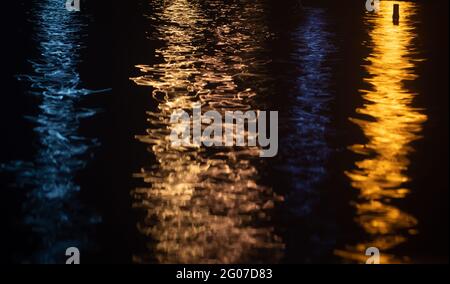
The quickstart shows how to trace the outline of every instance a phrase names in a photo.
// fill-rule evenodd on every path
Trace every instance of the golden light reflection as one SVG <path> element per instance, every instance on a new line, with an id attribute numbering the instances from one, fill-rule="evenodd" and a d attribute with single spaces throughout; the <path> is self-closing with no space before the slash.
<path id="1" fill-rule="evenodd" d="M 255 90 L 241 84 L 242 77 L 251 76 L 256 81 L 265 79 L 258 71 L 262 67 L 253 57 L 258 52 L 267 33 L 262 18 L 262 9 L 259 4 L 250 1 L 242 6 L 224 5 L 219 1 L 208 1 L 208 14 L 212 11 L 215 15 L 214 21 L 202 13 L 202 6 L 195 1 L 174 0 L 170 1 L 152 1 L 152 7 L 155 11 L 153 19 L 158 21 L 157 39 L 164 42 L 164 46 L 156 51 L 162 62 L 158 64 L 137 66 L 144 75 L 132 79 L 136 84 L 153 88 L 153 96 L 159 103 L 157 111 L 148 112 L 150 126 L 146 135 L 138 136 L 139 140 L 150 145 L 149 152 L 155 156 L 157 163 L 149 168 L 144 168 L 134 176 L 143 179 L 148 186 L 133 190 L 134 207 L 145 212 L 145 216 L 137 225 L 140 232 L 148 238 L 148 251 L 133 256 L 135 262 L 184 263 L 248 263 L 258 254 L 261 261 L 275 262 L 282 256 L 283 241 L 276 235 L 271 225 L 268 212 L 283 198 L 277 196 L 268 188 L 258 184 L 259 175 L 256 163 L 259 157 L 258 147 L 234 148 L 210 148 L 188 147 L 172 148 L 169 140 L 171 131 L 170 116 L 177 109 L 191 110 L 195 103 L 201 103 L 203 113 L 212 109 L 219 111 L 232 110 L 244 110 L 250 108 L 251 98 L 257 94 Z"/>
<path id="2" fill-rule="evenodd" d="M 365 101 L 364 105 L 356 110 L 362 118 L 350 118 L 351 121 L 359 126 L 368 140 L 367 144 L 359 144 L 349 147 L 353 152 L 366 157 L 355 164 L 356 168 L 346 172 L 354 188 L 359 190 L 359 198 L 356 204 L 357 215 L 356 221 L 370 237 L 355 246 L 349 245 L 346 249 L 336 251 L 337 255 L 352 261 L 366 262 L 365 250 L 370 247 L 378 247 L 381 253 L 381 263 L 400 263 L 410 261 L 407 257 L 390 254 L 389 250 L 406 241 L 409 235 L 417 233 L 416 226 L 418 222 L 415 217 L 403 211 L 392 204 L 393 200 L 406 198 L 410 190 L 404 186 L 411 179 L 407 174 L 410 153 L 414 150 L 410 143 L 420 138 L 423 125 L 428 117 L 412 106 L 414 98 L 417 94 L 406 88 L 404 82 L 415 80 L 417 76 L 414 69 L 420 60 L 412 43 L 416 35 L 413 25 L 413 17 L 417 10 L 416 4 L 411 2 L 400 2 L 400 25 L 393 25 L 392 15 L 394 2 L 381 1 L 380 12 L 375 14 L 367 14 L 366 21 L 370 34 L 369 46 L 372 50 L 364 66 L 368 74 L 364 80 L 370 87 L 360 91 Z"/>

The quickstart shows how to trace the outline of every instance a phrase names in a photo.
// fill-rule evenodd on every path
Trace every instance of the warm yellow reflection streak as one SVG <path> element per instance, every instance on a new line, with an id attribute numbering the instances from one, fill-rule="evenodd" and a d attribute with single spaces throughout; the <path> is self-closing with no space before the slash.
<path id="1" fill-rule="evenodd" d="M 144 75 L 133 79 L 136 84 L 153 87 L 153 96 L 159 103 L 157 111 L 148 113 L 150 125 L 146 135 L 136 137 L 141 141 L 150 145 L 149 151 L 156 157 L 156 165 L 149 169 L 143 169 L 135 177 L 143 179 L 149 187 L 134 189 L 134 207 L 145 211 L 145 217 L 137 225 L 140 232 L 149 238 L 149 251 L 133 255 L 135 262 L 186 263 L 225 263 L 248 262 L 258 253 L 262 252 L 274 262 L 280 257 L 283 246 L 280 238 L 275 235 L 271 226 L 267 225 L 269 220 L 268 212 L 280 198 L 276 197 L 269 188 L 257 184 L 258 171 L 254 164 L 259 155 L 259 149 L 255 147 L 235 149 L 207 149 L 195 147 L 172 148 L 169 139 L 172 126 L 169 122 L 171 113 L 178 109 L 191 110 L 194 103 L 201 103 L 203 113 L 210 109 L 223 110 L 244 110 L 250 108 L 249 99 L 257 94 L 250 88 L 238 88 L 237 79 L 246 76 L 260 76 L 250 71 L 249 63 L 256 65 L 251 54 L 260 48 L 259 37 L 264 34 L 264 24 L 245 22 L 257 18 L 261 11 L 258 4 L 249 2 L 248 11 L 235 8 L 228 11 L 231 5 L 215 8 L 224 24 L 216 24 L 201 13 L 201 8 L 196 1 L 173 0 L 165 2 L 153 1 L 156 15 L 162 23 L 158 25 L 158 39 L 165 41 L 165 46 L 156 51 L 163 63 L 152 65 L 138 65 Z M 244 23 L 253 26 L 245 27 Z"/>
<path id="2" fill-rule="evenodd" d="M 359 199 L 356 203 L 357 214 L 356 221 L 369 236 L 369 240 L 335 253 L 349 260 L 364 262 L 368 258 L 363 254 L 367 248 L 373 246 L 381 249 L 381 263 L 403 262 L 409 260 L 405 257 L 401 257 L 389 254 L 389 250 L 406 241 L 409 235 L 416 233 L 417 218 L 401 210 L 391 203 L 392 200 L 405 198 L 410 191 L 404 186 L 410 179 L 407 174 L 409 163 L 409 154 L 414 150 L 410 143 L 419 139 L 423 124 L 427 118 L 420 110 L 412 106 L 415 94 L 406 88 L 404 82 L 414 80 L 417 76 L 414 69 L 418 61 L 412 41 L 416 37 L 411 18 L 415 13 L 417 8 L 412 2 L 400 2 L 400 25 L 394 25 L 392 19 L 392 7 L 395 2 L 382 1 L 380 13 L 374 15 L 368 14 L 366 18 L 370 33 L 372 51 L 367 58 L 364 66 L 368 73 L 365 81 L 371 86 L 360 91 L 365 101 L 364 105 L 357 109 L 357 113 L 366 118 L 351 118 L 363 131 L 368 140 L 366 144 L 352 145 L 350 150 L 367 158 L 356 163 L 356 169 L 346 172 L 353 187 L 359 190 Z"/>

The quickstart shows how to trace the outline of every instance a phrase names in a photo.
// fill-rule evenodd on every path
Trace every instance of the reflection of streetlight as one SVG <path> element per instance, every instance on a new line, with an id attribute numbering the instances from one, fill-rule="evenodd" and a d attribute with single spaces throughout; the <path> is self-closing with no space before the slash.
<path id="1" fill-rule="evenodd" d="M 366 239 L 353 246 L 347 246 L 346 250 L 340 250 L 335 253 L 346 259 L 362 262 L 366 261 L 362 252 L 368 247 L 375 247 L 384 252 L 380 257 L 381 263 L 395 263 L 410 262 L 409 258 L 389 254 L 392 249 L 407 241 L 410 235 L 417 234 L 418 219 L 395 205 L 395 200 L 405 199 L 410 191 L 406 184 L 411 181 L 408 171 L 411 161 L 410 153 L 415 151 L 411 143 L 421 138 L 422 127 L 427 117 L 421 110 L 413 106 L 414 99 L 417 94 L 404 83 L 417 80 L 418 75 L 415 70 L 418 62 L 423 61 L 418 55 L 412 43 L 415 38 L 415 24 L 413 18 L 417 11 L 416 5 L 409 2 L 402 3 L 403 26 L 392 25 L 392 11 L 388 2 L 382 2 L 378 16 L 366 14 L 366 24 L 369 29 L 370 40 L 368 46 L 372 49 L 363 66 L 367 73 L 363 80 L 367 84 L 367 88 L 359 90 L 364 100 L 364 104 L 356 110 L 358 118 L 349 118 L 352 122 L 359 126 L 367 139 L 364 144 L 355 144 L 348 148 L 356 154 L 361 155 L 362 159 L 356 162 L 354 168 L 344 173 L 350 178 L 352 187 L 359 191 L 359 197 L 355 205 L 357 215 L 355 219 L 367 235 Z"/>
<path id="2" fill-rule="evenodd" d="M 266 27 L 263 21 L 264 11 L 260 4 L 236 5 L 222 5 L 211 7 L 211 15 L 195 2 L 187 0 L 176 0 L 162 6 L 160 1 L 153 0 L 150 5 L 155 9 L 154 18 L 164 23 L 156 25 L 156 39 L 166 44 L 155 51 L 163 61 L 158 64 L 137 66 L 144 75 L 132 79 L 137 85 L 153 87 L 152 95 L 158 102 L 157 110 L 148 113 L 150 125 L 145 135 L 137 136 L 140 141 L 150 145 L 149 150 L 156 160 L 154 166 L 144 168 L 134 176 L 143 180 L 146 185 L 133 191 L 133 207 L 144 211 L 144 217 L 137 222 L 137 230 L 147 238 L 149 250 L 132 256 L 134 262 L 183 263 L 248 263 L 258 257 L 258 261 L 272 262 L 281 259 L 284 249 L 284 244 L 271 225 L 270 215 L 277 202 L 282 202 L 282 197 L 277 196 L 270 188 L 259 183 L 258 161 L 260 148 L 255 146 L 241 147 L 222 147 L 206 150 L 195 145 L 197 139 L 183 147 L 172 147 L 170 137 L 177 123 L 170 123 L 171 114 L 177 110 L 192 110 L 192 116 L 186 114 L 190 131 L 188 141 L 194 131 L 204 132 L 209 123 L 200 124 L 202 117 L 201 108 L 207 111 L 216 111 L 222 116 L 227 111 L 240 111 L 244 113 L 250 109 L 253 97 L 258 94 L 254 89 L 239 87 L 235 74 L 266 80 L 262 72 L 263 65 L 252 60 L 263 50 L 259 35 L 265 33 Z M 225 130 L 235 129 L 233 122 L 223 124 L 222 119 L 211 119 L 221 123 Z M 214 38 L 204 40 L 211 30 Z M 211 16 L 219 16 L 219 21 L 213 21 Z"/>

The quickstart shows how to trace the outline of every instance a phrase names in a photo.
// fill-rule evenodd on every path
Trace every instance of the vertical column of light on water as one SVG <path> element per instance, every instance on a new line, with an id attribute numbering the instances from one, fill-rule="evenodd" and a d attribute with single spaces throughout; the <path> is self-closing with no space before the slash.
<path id="1" fill-rule="evenodd" d="M 332 222 L 324 222 L 323 215 L 319 214 L 317 209 L 321 196 L 320 189 L 328 174 L 327 165 L 331 150 L 327 136 L 330 131 L 330 103 L 334 98 L 331 86 L 334 53 L 336 49 L 332 27 L 328 21 L 329 17 L 325 9 L 313 7 L 303 7 L 300 12 L 299 25 L 291 34 L 289 40 L 292 45 L 286 72 L 277 80 L 288 83 L 287 105 L 281 114 L 280 129 L 284 133 L 280 139 L 282 147 L 280 155 L 281 165 L 277 167 L 288 181 L 289 191 L 287 195 L 286 202 L 294 220 L 305 220 L 303 227 L 299 230 L 291 228 L 292 232 L 298 235 L 293 246 L 301 247 L 302 254 L 294 256 L 302 261 L 315 261 L 331 250 L 333 243 L 332 234 L 327 233 L 332 229 Z M 295 78 L 291 83 L 290 78 Z"/>
<path id="2" fill-rule="evenodd" d="M 365 103 L 356 110 L 358 118 L 350 118 L 363 132 L 368 142 L 364 144 L 355 144 L 348 148 L 362 158 L 355 163 L 355 167 L 345 173 L 350 179 L 352 187 L 358 191 L 359 197 L 355 200 L 356 214 L 356 221 L 366 234 L 365 238 L 355 245 L 350 244 L 346 249 L 336 251 L 337 255 L 352 261 L 362 262 L 366 261 L 365 250 L 370 247 L 377 247 L 381 253 L 381 263 L 396 263 L 409 261 L 407 257 L 391 254 L 390 250 L 407 241 L 409 235 L 417 233 L 416 227 L 418 220 L 395 204 L 396 200 L 407 198 L 409 189 L 404 185 L 412 179 L 407 174 L 410 153 L 414 150 L 410 143 L 421 138 L 420 134 L 427 117 L 421 109 L 413 107 L 413 101 L 416 94 L 404 84 L 417 78 L 415 67 L 422 61 L 413 42 L 416 36 L 414 16 L 419 8 L 418 4 L 411 2 L 400 2 L 401 18 L 398 24 L 393 23 L 392 14 L 393 2 L 382 1 L 379 12 L 364 16 L 370 38 L 368 45 L 371 51 L 364 64 L 367 74 L 364 79 L 368 87 L 359 91 Z"/>
<path id="3" fill-rule="evenodd" d="M 143 179 L 147 186 L 133 190 L 134 206 L 144 211 L 146 216 L 137 223 L 138 230 L 148 238 L 151 251 L 138 252 L 134 256 L 135 262 L 188 263 L 224 263 L 247 262 L 259 252 L 271 256 L 270 261 L 277 260 L 282 245 L 270 226 L 266 225 L 269 210 L 273 207 L 274 196 L 269 189 L 256 183 L 258 172 L 252 161 L 260 157 L 258 147 L 227 148 L 223 147 L 207 149 L 196 145 L 172 147 L 169 134 L 176 125 L 169 123 L 171 114 L 176 110 L 181 109 L 191 112 L 195 104 L 201 105 L 203 113 L 209 110 L 216 110 L 222 113 L 226 110 L 250 110 L 249 99 L 257 94 L 251 89 L 239 86 L 239 80 L 245 77 L 256 78 L 258 74 L 252 74 L 248 64 L 259 65 L 251 55 L 259 48 L 255 29 L 263 32 L 263 24 L 250 22 L 261 14 L 260 4 L 250 1 L 243 3 L 215 1 L 198 1 L 176 0 L 165 3 L 152 1 L 153 14 L 148 16 L 157 29 L 154 37 L 164 46 L 155 51 L 160 63 L 149 65 L 137 65 L 144 75 L 132 79 L 136 84 L 151 87 L 153 96 L 158 102 L 157 109 L 148 113 L 150 125 L 147 134 L 136 137 L 141 141 L 150 145 L 149 151 L 156 159 L 156 164 L 149 168 L 143 169 L 135 177 Z"/>
<path id="4" fill-rule="evenodd" d="M 32 244 L 26 244 L 19 250 L 26 250 L 23 255 L 32 255 L 31 259 L 21 257 L 19 261 L 41 263 L 65 263 L 65 252 L 67 248 L 74 246 L 81 249 L 87 244 L 88 236 L 86 229 L 91 224 L 98 222 L 98 218 L 86 210 L 79 201 L 77 195 L 80 189 L 75 180 L 76 174 L 87 165 L 86 155 L 97 142 L 79 135 L 78 131 L 80 120 L 95 114 L 93 110 L 79 108 L 77 104 L 82 96 L 92 92 L 80 87 L 81 81 L 77 66 L 81 60 L 79 53 L 83 46 L 84 16 L 67 11 L 63 1 L 35 1 L 30 15 L 34 25 L 34 36 L 38 56 L 29 59 L 33 70 L 30 74 L 17 76 L 28 85 L 29 94 L 38 98 L 37 115 L 28 117 L 35 126 L 34 131 L 37 142 L 35 148 L 36 152 L 34 160 L 30 162 L 18 161 L 5 167 L 17 173 L 17 183 L 27 191 L 23 205 L 25 217 L 24 226 L 31 228 L 32 234 Z"/>

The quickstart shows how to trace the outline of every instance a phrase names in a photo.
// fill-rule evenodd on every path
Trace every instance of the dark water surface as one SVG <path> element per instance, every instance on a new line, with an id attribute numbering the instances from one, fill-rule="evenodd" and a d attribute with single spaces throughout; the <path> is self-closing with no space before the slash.
<path id="1" fill-rule="evenodd" d="M 64 250 L 72 245 L 80 248 L 83 262 L 160 263 L 365 263 L 367 247 L 379 247 L 382 263 L 411 263 L 448 262 L 448 3 L 441 1 L 400 2 L 400 23 L 392 22 L 392 1 L 382 1 L 379 14 L 367 13 L 360 1 L 303 1 L 303 6 L 294 1 L 210 0 L 137 0 L 124 3 L 85 3 L 81 13 L 67 13 L 63 1 L 43 0 L 10 4 L 17 15 L 7 33 L 12 39 L 5 46 L 2 82 L 6 85 L 0 120 L 2 139 L 0 152 L 1 210 L 4 225 L 2 262 L 64 263 Z M 172 112 L 178 109 L 190 110 L 197 103 L 203 111 L 275 110 L 279 112 L 279 152 L 275 158 L 259 158 L 260 147 L 171 147 L 169 138 L 173 126 L 169 123 Z"/>

